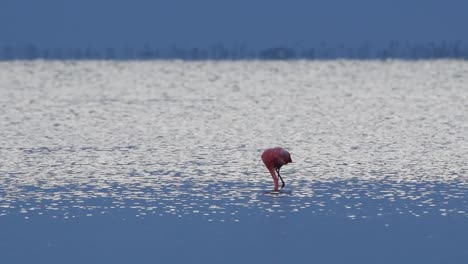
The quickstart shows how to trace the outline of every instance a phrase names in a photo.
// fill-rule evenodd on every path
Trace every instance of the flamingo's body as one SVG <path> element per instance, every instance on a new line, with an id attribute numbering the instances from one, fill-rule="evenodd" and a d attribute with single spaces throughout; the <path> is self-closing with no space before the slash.
<path id="1" fill-rule="evenodd" d="M 280 168 L 284 165 L 292 162 L 291 157 L 289 152 L 284 149 L 279 147 L 274 147 L 276 148 L 271 148 L 264 151 L 261 157 L 265 165 L 269 171 L 274 181 L 274 191 L 279 191 L 279 186 L 278 177 L 282 181 L 282 185 L 281 189 L 284 188 L 285 184 L 279 172 Z"/>

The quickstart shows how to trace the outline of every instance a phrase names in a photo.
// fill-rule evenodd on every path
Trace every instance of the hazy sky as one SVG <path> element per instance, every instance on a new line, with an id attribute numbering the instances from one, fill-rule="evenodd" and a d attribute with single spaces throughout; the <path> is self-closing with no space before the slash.
<path id="1" fill-rule="evenodd" d="M 222 43 L 228 46 L 244 44 L 251 47 L 270 47 L 279 45 L 302 46 L 317 43 L 342 43 L 346 45 L 359 44 L 367 41 L 371 43 L 386 43 L 392 40 L 427 43 L 431 41 L 456 40 L 468 41 L 468 1 L 464 0 L 216 0 L 0 0 L 0 44 L 21 44 L 30 43 L 40 46 L 83 46 L 90 45 L 99 46 L 148 45 L 166 47 L 173 45 L 184 46 L 210 46 L 217 43 Z"/>

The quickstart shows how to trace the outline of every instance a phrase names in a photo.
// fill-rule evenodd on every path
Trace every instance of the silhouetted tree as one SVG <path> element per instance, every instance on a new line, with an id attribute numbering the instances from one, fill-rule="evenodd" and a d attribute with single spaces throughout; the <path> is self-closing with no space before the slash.
<path id="1" fill-rule="evenodd" d="M 38 51 L 35 45 L 33 44 L 28 44 L 25 49 L 25 53 L 26 59 L 37 59 L 38 57 Z"/>
<path id="2" fill-rule="evenodd" d="M 293 50 L 289 48 L 279 47 L 277 48 L 266 49 L 262 51 L 261 51 L 259 55 L 261 59 L 277 59 L 282 60 L 287 59 L 291 59 L 295 58 L 296 54 L 294 50 Z"/>
<path id="3" fill-rule="evenodd" d="M 74 59 L 79 59 L 77 60 L 83 59 L 83 53 L 80 48 L 75 48 L 73 52 L 73 55 L 72 55 Z"/>
<path id="4" fill-rule="evenodd" d="M 3 49 L 3 58 L 7 60 L 10 60 L 14 58 L 14 50 L 13 48 L 9 46 L 5 46 Z"/>
<path id="5" fill-rule="evenodd" d="M 107 47 L 105 50 L 105 59 L 114 59 L 115 57 L 115 52 L 113 48 L 111 47 Z"/>
<path id="6" fill-rule="evenodd" d="M 123 58 L 128 59 L 135 59 L 135 54 L 134 50 L 131 46 L 127 45 L 126 44 L 123 50 Z"/>

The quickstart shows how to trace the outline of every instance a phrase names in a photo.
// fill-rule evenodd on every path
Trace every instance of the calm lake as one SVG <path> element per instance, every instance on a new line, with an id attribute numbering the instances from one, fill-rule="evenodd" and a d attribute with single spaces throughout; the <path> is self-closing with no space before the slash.
<path id="1" fill-rule="evenodd" d="M 414 61 L 336 61 L 237 61 L 233 62 L 133 61 L 24 61 L 0 62 L 0 263 L 380 263 L 466 263 L 468 259 L 468 62 L 460 60 Z M 283 194 L 269 194 L 274 184 L 260 157 L 263 149 L 280 146 L 290 151 L 293 162 L 281 168 L 286 185 Z"/>

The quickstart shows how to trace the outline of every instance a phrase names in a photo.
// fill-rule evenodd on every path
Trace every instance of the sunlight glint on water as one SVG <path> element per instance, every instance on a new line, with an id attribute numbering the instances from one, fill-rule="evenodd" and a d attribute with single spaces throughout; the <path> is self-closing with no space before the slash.
<path id="1" fill-rule="evenodd" d="M 203 217 L 210 221 L 243 221 L 239 213 L 286 216 L 304 211 L 354 219 L 398 215 L 447 215 L 468 216 L 466 196 L 468 192 L 468 63 L 463 61 L 380 62 L 376 61 L 282 62 L 37 62 L 0 62 L 0 216 L 19 214 L 29 217 L 41 215 L 63 218 L 85 217 L 100 214 L 118 214 L 122 211 L 134 210 L 136 218 L 154 215 L 175 215 L 181 217 Z M 272 180 L 259 158 L 263 149 L 279 145 L 289 150 L 294 162 L 281 169 L 289 191 L 280 195 L 264 195 L 272 186 Z"/>

